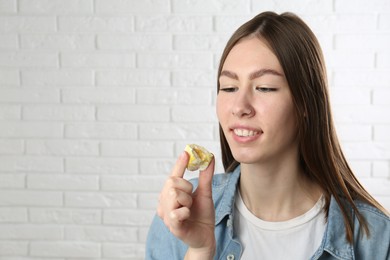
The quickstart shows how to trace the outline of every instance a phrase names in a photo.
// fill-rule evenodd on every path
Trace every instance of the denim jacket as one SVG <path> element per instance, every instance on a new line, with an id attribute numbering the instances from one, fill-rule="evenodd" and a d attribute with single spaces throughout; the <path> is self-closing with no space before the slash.
<path id="1" fill-rule="evenodd" d="M 356 259 L 357 260 L 366 260 L 370 259 L 379 260 L 390 260 L 390 218 L 375 208 L 362 202 L 355 202 L 359 211 L 365 218 L 369 227 L 370 235 L 368 238 L 363 232 L 357 219 L 354 215 L 351 207 L 351 212 L 354 222 L 354 240 L 353 244 L 348 243 L 341 210 L 332 196 L 330 204 L 328 219 L 325 232 L 320 246 L 315 253 L 310 259 L 331 260 L 331 259 L 346 260 Z M 233 230 L 234 203 L 237 186 L 240 174 L 240 167 L 238 166 L 232 173 L 215 175 L 212 183 L 214 206 L 215 204 L 215 235 L 217 243 L 216 253 L 214 259 L 230 259 L 228 260 L 240 259 L 242 248 L 240 243 L 235 237 Z M 159 217 L 155 215 L 148 234 L 146 246 L 146 259 L 183 259 L 188 247 L 181 241 L 172 235 Z M 195 188 L 197 185 L 197 179 L 191 180 Z"/>

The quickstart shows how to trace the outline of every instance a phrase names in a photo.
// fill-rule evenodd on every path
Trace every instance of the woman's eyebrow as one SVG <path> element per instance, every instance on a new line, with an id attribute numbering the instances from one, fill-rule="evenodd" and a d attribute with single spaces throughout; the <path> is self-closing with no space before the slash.
<path id="1" fill-rule="evenodd" d="M 228 77 L 232 79 L 238 80 L 239 78 L 236 73 L 226 70 L 224 70 L 220 73 L 220 77 L 224 76 Z"/>
<path id="2" fill-rule="evenodd" d="M 283 77 L 283 74 L 273 69 L 259 69 L 261 70 L 257 70 L 251 73 L 250 72 L 249 79 L 252 80 L 261 77 L 264 75 L 269 74 Z M 220 74 L 220 77 L 225 76 L 235 80 L 238 80 L 239 78 L 237 74 L 231 71 L 227 70 L 223 70 Z"/>
<path id="3" fill-rule="evenodd" d="M 263 76 L 264 75 L 269 74 L 277 76 L 279 76 L 283 77 L 283 74 L 273 69 L 261 69 L 256 71 L 255 71 L 250 74 L 249 78 L 252 80 Z"/>

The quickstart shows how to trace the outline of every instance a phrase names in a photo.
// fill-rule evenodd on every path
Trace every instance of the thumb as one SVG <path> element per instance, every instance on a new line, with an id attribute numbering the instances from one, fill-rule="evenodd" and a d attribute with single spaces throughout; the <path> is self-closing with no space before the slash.
<path id="1" fill-rule="evenodd" d="M 199 195 L 210 197 L 212 196 L 212 179 L 214 174 L 215 164 L 215 159 L 213 158 L 208 167 L 204 170 L 199 172 L 199 183 L 198 187 L 196 191 L 198 196 Z"/>

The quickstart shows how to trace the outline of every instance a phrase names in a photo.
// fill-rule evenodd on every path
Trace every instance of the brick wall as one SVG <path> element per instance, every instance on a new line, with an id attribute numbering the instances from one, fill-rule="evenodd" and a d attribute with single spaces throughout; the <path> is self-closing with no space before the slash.
<path id="1" fill-rule="evenodd" d="M 0 259 L 43 259 L 50 260 L 103 259 L 142 259 L 148 226 L 153 215 L 159 191 L 176 158 L 186 143 L 195 142 L 206 146 L 219 157 L 218 132 L 214 108 L 215 100 L 216 66 L 225 42 L 236 27 L 259 12 L 267 10 L 296 12 L 312 27 L 323 46 L 329 71 L 330 89 L 337 128 L 345 152 L 360 181 L 390 210 L 390 51 L 390 2 L 386 0 L 365 1 L 347 0 L 258 1 L 252 0 L 152 0 L 148 1 L 124 0 L 0 0 Z M 220 162 L 217 171 L 223 171 Z"/>

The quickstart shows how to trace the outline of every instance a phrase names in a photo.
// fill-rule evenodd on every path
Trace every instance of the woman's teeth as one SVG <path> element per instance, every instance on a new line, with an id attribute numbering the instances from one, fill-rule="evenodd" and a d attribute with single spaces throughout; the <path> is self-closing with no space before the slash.
<path id="1" fill-rule="evenodd" d="M 242 137 L 250 137 L 258 134 L 258 132 L 252 130 L 242 129 L 235 129 L 233 130 L 236 135 Z"/>

